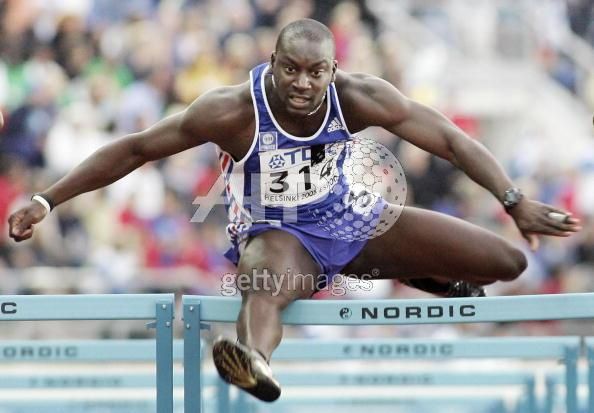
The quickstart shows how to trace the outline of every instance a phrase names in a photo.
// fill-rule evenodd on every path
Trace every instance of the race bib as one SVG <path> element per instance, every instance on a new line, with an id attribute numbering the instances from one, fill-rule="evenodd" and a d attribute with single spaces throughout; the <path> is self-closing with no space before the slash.
<path id="1" fill-rule="evenodd" d="M 344 145 L 330 144 L 276 150 L 260 152 L 260 184 L 261 202 L 262 206 L 279 207 L 295 207 L 319 201 L 328 195 L 332 188 L 338 181 L 338 173 L 337 162 Z"/>

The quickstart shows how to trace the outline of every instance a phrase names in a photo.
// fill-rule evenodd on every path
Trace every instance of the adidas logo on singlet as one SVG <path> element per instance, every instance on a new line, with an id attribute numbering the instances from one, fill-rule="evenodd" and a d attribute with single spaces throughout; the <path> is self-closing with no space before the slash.
<path id="1" fill-rule="evenodd" d="M 344 129 L 338 118 L 335 117 L 330 123 L 327 129 L 327 131 L 328 133 L 333 132 Z"/>

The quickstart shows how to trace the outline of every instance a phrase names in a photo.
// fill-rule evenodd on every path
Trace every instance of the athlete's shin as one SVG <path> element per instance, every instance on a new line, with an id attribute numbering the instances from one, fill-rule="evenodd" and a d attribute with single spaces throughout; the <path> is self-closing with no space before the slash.
<path id="1" fill-rule="evenodd" d="M 286 305 L 275 296 L 261 292 L 244 294 L 242 305 L 237 324 L 237 333 L 239 341 L 243 344 L 258 351 L 268 360 L 269 360 L 273 351 L 280 343 L 282 336 L 282 330 L 281 315 L 282 311 Z"/>

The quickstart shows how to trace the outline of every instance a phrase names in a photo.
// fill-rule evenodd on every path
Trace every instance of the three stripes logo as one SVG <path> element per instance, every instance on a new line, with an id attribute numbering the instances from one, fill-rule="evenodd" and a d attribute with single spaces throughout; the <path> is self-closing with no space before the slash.
<path id="1" fill-rule="evenodd" d="M 327 129 L 327 131 L 328 133 L 333 132 L 344 129 L 344 128 L 339 120 L 335 117 L 330 123 Z"/>

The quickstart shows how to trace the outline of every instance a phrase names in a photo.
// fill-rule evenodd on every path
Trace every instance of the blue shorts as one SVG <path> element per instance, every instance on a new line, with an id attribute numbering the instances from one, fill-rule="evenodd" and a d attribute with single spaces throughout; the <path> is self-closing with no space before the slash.
<path id="1" fill-rule="evenodd" d="M 308 251 L 315 261 L 321 268 L 322 272 L 321 276 L 328 281 L 337 274 L 358 255 L 366 244 L 368 240 L 358 241 L 349 241 L 323 237 L 315 234 L 320 228 L 308 232 L 308 226 L 300 225 L 283 224 L 279 226 L 267 223 L 257 223 L 246 229 L 242 236 L 243 242 L 264 232 L 270 230 L 279 230 L 288 232 L 298 238 L 303 246 Z M 241 254 L 240 249 L 240 243 L 232 243 L 232 247 L 225 253 L 225 257 L 237 266 Z M 322 289 L 325 285 L 321 284 L 317 286 Z"/>

